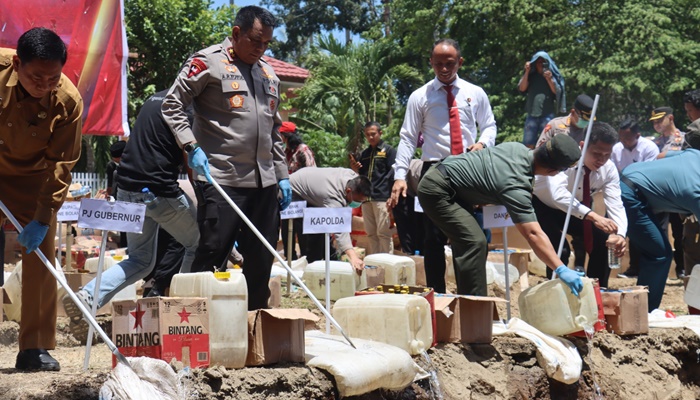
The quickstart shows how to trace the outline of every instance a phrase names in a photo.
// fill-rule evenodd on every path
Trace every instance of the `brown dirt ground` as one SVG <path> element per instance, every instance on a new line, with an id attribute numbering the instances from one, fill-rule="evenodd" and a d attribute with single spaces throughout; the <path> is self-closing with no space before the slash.
<path id="1" fill-rule="evenodd" d="M 689 330 L 652 329 L 649 335 L 623 337 L 610 333 L 596 333 L 592 348 L 582 339 L 572 338 L 584 360 L 583 372 L 579 381 L 572 385 L 565 385 L 548 378 L 537 362 L 535 345 L 524 339 L 513 335 L 495 336 L 491 345 L 441 344 L 428 351 L 438 371 L 445 399 L 584 399 L 593 398 L 593 372 L 605 399 L 700 399 L 700 338 Z M 111 354 L 102 342 L 93 347 L 89 371 L 83 371 L 84 348 L 75 341 L 67 328 L 67 319 L 59 318 L 58 347 L 51 353 L 62 363 L 61 373 L 19 373 L 14 370 L 18 325 L 13 322 L 0 323 L 0 399 L 73 399 L 97 399 L 99 390 L 111 366 Z M 339 399 L 332 378 L 323 371 L 301 365 L 288 364 L 261 368 L 192 370 L 188 383 L 197 394 L 196 399 L 274 400 L 279 399 Z M 399 392 L 376 391 L 353 399 L 432 399 L 428 381 L 420 381 Z M 682 283 L 671 278 L 661 307 L 685 315 Z M 302 293 L 283 298 L 283 307 L 312 307 L 311 303 Z M 632 286 L 635 280 L 613 278 L 610 287 Z M 519 316 L 516 299 L 520 291 L 517 285 L 513 292 L 513 316 Z M 492 285 L 491 293 L 502 297 L 504 292 Z M 530 276 L 531 285 L 540 282 L 542 278 Z M 499 305 L 500 316 L 505 316 L 505 305 Z M 108 319 L 102 319 L 103 325 L 108 326 Z"/>

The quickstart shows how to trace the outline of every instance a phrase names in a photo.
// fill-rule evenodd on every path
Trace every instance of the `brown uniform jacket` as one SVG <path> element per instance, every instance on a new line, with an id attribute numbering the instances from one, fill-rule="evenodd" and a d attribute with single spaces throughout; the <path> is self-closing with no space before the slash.
<path id="1" fill-rule="evenodd" d="M 281 138 L 278 131 L 281 121 L 278 114 L 280 83 L 271 66 L 261 59 L 250 67 L 255 86 L 250 89 L 240 70 L 249 67 L 234 57 L 230 40 L 225 41 L 197 52 L 186 62 L 164 100 L 162 108 L 164 119 L 173 131 L 180 146 L 195 140 L 207 154 L 212 177 L 223 185 L 248 188 L 267 187 L 276 184 L 278 180 L 289 178 Z M 190 104 L 194 105 L 194 121 L 191 127 L 185 111 Z M 200 181 L 205 179 L 201 176 L 197 176 Z"/>
<path id="2" fill-rule="evenodd" d="M 0 186 L 14 181 L 16 185 L 28 182 L 37 187 L 38 195 L 34 219 L 45 224 L 49 224 L 64 200 L 71 180 L 70 171 L 80 157 L 83 104 L 82 98 L 74 85 L 66 76 L 62 75 L 56 88 L 51 93 L 40 99 L 36 99 L 24 93 L 20 87 L 17 74 L 12 67 L 12 56 L 17 53 L 12 49 L 0 48 Z M 33 206 L 22 203 L 22 207 Z M 9 202 L 13 199 L 2 199 Z"/>

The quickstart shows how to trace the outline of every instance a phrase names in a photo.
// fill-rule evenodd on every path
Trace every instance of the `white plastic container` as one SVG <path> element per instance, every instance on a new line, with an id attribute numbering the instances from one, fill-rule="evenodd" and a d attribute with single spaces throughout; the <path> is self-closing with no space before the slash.
<path id="1" fill-rule="evenodd" d="M 696 264 L 693 268 L 692 272 L 689 277 L 687 285 L 685 289 L 684 299 L 687 304 L 692 307 L 700 309 L 700 264 Z"/>
<path id="2" fill-rule="evenodd" d="M 11 302 L 11 304 L 2 304 L 5 313 L 8 319 L 19 323 L 21 319 L 22 289 L 22 261 L 18 261 L 15 268 L 5 280 L 4 283 L 3 288 Z M 57 302 L 61 300 L 63 294 L 61 285 L 57 282 Z M 65 282 L 65 277 L 62 268 L 57 268 L 56 270 L 58 274 Z M 58 260 L 55 258 L 55 265 L 60 265 Z"/>
<path id="3" fill-rule="evenodd" d="M 331 300 L 334 301 L 346 297 L 354 296 L 356 291 L 367 287 L 366 274 L 358 275 L 350 263 L 338 261 L 330 261 L 330 283 L 331 281 L 330 294 Z M 304 282 L 312 293 L 319 299 L 326 299 L 326 284 L 325 261 L 321 260 L 312 263 L 307 266 L 304 272 L 303 278 Z"/>
<path id="4" fill-rule="evenodd" d="M 92 257 L 86 259 L 83 269 L 87 270 L 96 274 L 99 263 L 99 257 Z M 117 263 L 112 256 L 105 255 L 103 267 L 103 271 L 108 269 Z"/>
<path id="5" fill-rule="evenodd" d="M 408 352 L 412 355 L 416 355 L 428 349 L 432 344 L 433 336 L 430 306 L 427 300 L 421 296 L 404 294 L 378 294 L 342 298 L 335 303 L 332 310 L 332 315 L 349 336 L 362 339 L 373 340 L 396 346 Z"/>
<path id="6" fill-rule="evenodd" d="M 176 274 L 171 281 L 170 295 L 174 297 L 208 297 L 209 303 L 210 358 L 212 366 L 219 365 L 228 368 L 244 368 L 248 349 L 248 331 L 247 316 L 248 308 L 247 287 L 245 278 L 242 272 L 227 272 L 215 274 L 211 272 L 190 273 Z"/>
<path id="7" fill-rule="evenodd" d="M 544 333 L 556 336 L 564 335 L 583 330 L 582 322 L 592 325 L 598 320 L 598 310 L 592 280 L 588 278 L 582 278 L 583 288 L 578 297 L 574 296 L 568 286 L 559 279 L 554 279 L 529 288 L 523 291 L 518 299 L 521 318 L 529 324 Z"/>
<path id="8" fill-rule="evenodd" d="M 379 253 L 366 256 L 364 262 L 366 266 L 373 266 L 384 269 L 385 273 L 384 283 L 393 285 L 396 284 L 409 285 L 413 286 L 416 285 L 416 276 L 415 261 L 409 257 L 396 255 L 385 253 Z"/>

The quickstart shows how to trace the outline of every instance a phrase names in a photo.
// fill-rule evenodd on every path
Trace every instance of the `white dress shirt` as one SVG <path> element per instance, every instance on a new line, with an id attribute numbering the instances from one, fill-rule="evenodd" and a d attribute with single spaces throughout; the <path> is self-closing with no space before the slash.
<path id="1" fill-rule="evenodd" d="M 395 179 L 406 179 L 407 170 L 416 148 L 419 132 L 424 135 L 424 144 L 422 148 L 422 161 L 437 161 L 451 155 L 449 113 L 447 102 L 447 94 L 444 84 L 435 78 L 412 93 L 408 101 L 405 117 L 400 133 L 400 140 L 397 151 L 395 170 Z M 477 124 L 481 134 L 479 141 L 488 146 L 494 146 L 497 132 L 495 119 L 487 96 L 483 89 L 457 77 L 452 83 L 452 89 L 459 111 L 463 147 L 464 151 L 477 141 Z"/>
<path id="2" fill-rule="evenodd" d="M 599 170 L 590 172 L 589 179 L 591 198 L 597 192 L 602 191 L 607 213 L 618 227 L 617 235 L 626 236 L 628 224 L 624 207 L 621 198 L 621 192 L 619 184 L 619 174 L 613 162 L 609 159 Z M 536 176 L 533 193 L 545 204 L 552 208 L 567 212 L 578 168 L 572 167 L 554 176 Z M 581 203 L 583 197 L 582 192 L 584 176 L 582 175 L 576 192 L 571 215 L 582 220 L 591 209 Z"/>
<path id="3" fill-rule="evenodd" d="M 656 159 L 659 153 L 658 146 L 651 140 L 641 137 L 640 137 L 634 149 L 630 150 L 626 149 L 621 142 L 619 142 L 613 146 L 611 159 L 616 166 L 618 171 L 622 171 L 624 168 L 633 163 L 651 161 Z"/>

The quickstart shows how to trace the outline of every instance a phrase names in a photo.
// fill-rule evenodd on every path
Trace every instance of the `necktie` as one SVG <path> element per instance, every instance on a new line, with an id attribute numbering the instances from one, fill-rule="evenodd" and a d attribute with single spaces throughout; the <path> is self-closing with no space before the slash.
<path id="1" fill-rule="evenodd" d="M 453 85 L 444 85 L 447 95 L 447 102 L 449 113 L 450 139 L 450 147 L 452 155 L 462 154 L 463 152 L 462 135 L 459 114 L 459 110 L 456 103 L 456 100 L 452 92 Z"/>
<path id="2" fill-rule="evenodd" d="M 582 200 L 582 204 L 590 208 L 591 208 L 592 202 L 590 187 L 590 169 L 584 166 L 584 174 Z M 591 253 L 593 245 L 592 222 L 584 219 L 583 224 L 583 234 L 585 251 L 589 254 Z"/>

